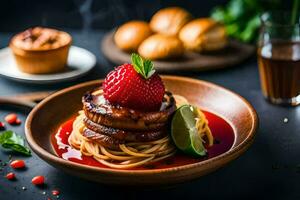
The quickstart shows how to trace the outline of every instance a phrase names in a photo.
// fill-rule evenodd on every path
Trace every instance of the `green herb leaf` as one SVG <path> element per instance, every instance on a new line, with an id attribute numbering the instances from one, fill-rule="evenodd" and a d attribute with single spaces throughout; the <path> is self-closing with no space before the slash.
<path id="1" fill-rule="evenodd" d="M 146 78 L 150 78 L 155 72 L 153 65 L 153 63 L 149 60 L 145 60 L 144 62 L 144 66 L 146 74 Z"/>
<path id="2" fill-rule="evenodd" d="M 257 16 L 253 16 L 253 17 L 247 24 L 245 28 L 241 33 L 240 35 L 240 39 L 245 42 L 247 42 L 251 41 L 251 40 L 254 36 L 254 35 L 257 31 L 260 25 L 260 20 L 259 15 L 255 15 Z"/>
<path id="3" fill-rule="evenodd" d="M 12 131 L 8 130 L 9 131 L 5 131 L 0 134 L 0 144 L 1 144 L 3 148 L 10 149 L 16 152 L 29 156 L 31 156 L 31 152 L 29 148 L 25 146 L 25 141 L 23 137 L 19 135 Z"/>
<path id="4" fill-rule="evenodd" d="M 298 19 L 299 5 L 300 4 L 299 0 L 294 0 L 293 5 L 292 14 L 291 23 L 293 26 L 296 22 L 297 17 Z"/>
<path id="5" fill-rule="evenodd" d="M 138 73 L 143 74 L 143 68 L 142 70 L 143 66 L 142 68 L 143 64 L 143 59 L 137 54 L 133 53 L 131 56 L 131 61 L 134 67 L 134 68 Z"/>
<path id="6" fill-rule="evenodd" d="M 0 144 L 2 144 L 8 139 L 12 137 L 13 133 L 12 131 L 7 131 L 3 132 L 0 136 Z"/>
<path id="7" fill-rule="evenodd" d="M 231 37 L 239 40 L 245 42 L 255 42 L 255 39 L 257 39 L 260 22 L 258 16 L 260 16 L 264 11 L 269 10 L 269 11 L 279 9 L 281 1 L 279 0 L 229 0 L 227 4 L 223 6 L 214 7 L 211 13 L 211 17 L 217 21 L 223 23 L 226 29 L 227 35 Z"/>
<path id="8" fill-rule="evenodd" d="M 145 79 L 147 79 L 151 77 L 155 72 L 155 70 L 153 66 L 153 63 L 149 60 L 143 60 L 143 58 L 137 54 L 133 53 L 131 56 L 131 61 L 133 66 L 137 73 L 141 74 Z"/>

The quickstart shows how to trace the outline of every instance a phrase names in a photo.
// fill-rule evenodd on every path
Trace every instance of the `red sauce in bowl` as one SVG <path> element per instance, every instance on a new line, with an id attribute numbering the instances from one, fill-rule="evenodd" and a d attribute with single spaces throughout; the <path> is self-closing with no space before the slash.
<path id="1" fill-rule="evenodd" d="M 144 166 L 135 168 L 133 168 L 138 170 L 145 169 L 160 169 L 174 167 L 203 161 L 212 158 L 228 151 L 232 146 L 234 142 L 235 135 L 233 130 L 229 123 L 220 117 L 212 113 L 205 111 L 203 111 L 205 115 L 209 122 L 209 126 L 211 130 L 215 140 L 215 144 L 211 147 L 207 148 L 208 152 L 208 156 L 201 158 L 194 158 L 190 156 L 182 154 L 183 153 L 179 152 L 174 156 L 161 161 Z M 102 168 L 110 168 L 96 161 L 94 158 L 82 155 L 81 155 L 79 151 L 71 147 L 68 143 L 68 138 L 72 130 L 72 125 L 75 118 L 72 118 L 60 126 L 57 132 L 52 134 L 51 138 L 51 142 L 54 150 L 57 155 L 62 158 L 70 161 L 86 165 L 99 167 Z"/>

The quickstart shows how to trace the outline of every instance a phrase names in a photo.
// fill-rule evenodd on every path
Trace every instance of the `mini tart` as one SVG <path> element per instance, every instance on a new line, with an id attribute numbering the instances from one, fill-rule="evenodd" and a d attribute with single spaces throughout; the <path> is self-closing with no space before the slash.
<path id="1" fill-rule="evenodd" d="M 190 22 L 183 27 L 180 32 L 179 35 L 180 40 L 183 42 L 184 47 L 188 50 L 190 50 L 198 52 L 203 52 L 214 51 L 222 49 L 226 46 L 227 42 L 226 32 L 224 26 L 210 18 L 199 18 L 201 19 L 196 19 Z"/>
<path id="2" fill-rule="evenodd" d="M 102 89 L 98 89 L 84 95 L 82 99 L 83 105 L 83 109 L 87 118 L 93 122 L 104 126 L 113 128 L 117 129 L 133 131 L 145 131 L 160 130 L 166 127 L 169 119 L 175 110 L 176 106 L 175 100 L 170 92 L 166 92 L 162 105 L 160 110 L 156 112 L 143 112 L 119 106 L 112 105 L 104 98 Z"/>
<path id="3" fill-rule="evenodd" d="M 152 34 L 152 32 L 147 22 L 141 21 L 131 21 L 124 24 L 118 28 L 114 36 L 114 40 L 116 44 L 121 50 L 129 52 L 136 52 L 140 44 L 148 37 Z"/>
<path id="4" fill-rule="evenodd" d="M 168 7 L 170 8 L 166 8 L 162 9 L 155 13 L 150 22 L 150 26 L 151 28 L 154 32 L 168 35 L 177 36 L 180 30 L 186 23 L 192 19 L 192 15 L 189 12 L 182 8 L 178 7 Z"/>
<path id="5" fill-rule="evenodd" d="M 44 74 L 53 73 L 61 71 L 65 68 L 67 61 L 68 54 L 72 39 L 68 33 L 49 28 L 35 27 L 27 30 L 14 36 L 11 40 L 9 45 L 14 55 L 17 64 L 19 69 L 25 73 L 36 74 Z"/>
<path id="6" fill-rule="evenodd" d="M 154 60 L 159 60 L 171 58 L 178 57 L 182 56 L 184 48 L 183 47 L 182 43 L 177 37 L 160 34 L 155 34 L 146 39 L 140 46 L 138 50 L 138 53 L 143 57 L 147 59 Z"/>

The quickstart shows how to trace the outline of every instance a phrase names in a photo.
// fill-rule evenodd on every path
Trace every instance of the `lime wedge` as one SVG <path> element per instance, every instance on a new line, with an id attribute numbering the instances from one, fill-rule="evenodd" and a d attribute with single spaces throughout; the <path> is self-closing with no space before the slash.
<path id="1" fill-rule="evenodd" d="M 204 146 L 203 145 L 201 137 L 200 137 L 196 128 L 196 116 L 195 112 L 196 108 L 190 105 L 184 105 L 179 108 L 178 108 L 173 117 L 171 127 L 171 132 L 172 138 L 177 148 L 184 152 L 184 153 L 195 156 L 205 156 L 206 154 L 206 150 Z"/>

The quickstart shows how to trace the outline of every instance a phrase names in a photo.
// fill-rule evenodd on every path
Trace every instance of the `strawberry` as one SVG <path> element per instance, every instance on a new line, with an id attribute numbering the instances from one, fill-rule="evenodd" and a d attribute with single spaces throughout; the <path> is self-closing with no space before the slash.
<path id="1" fill-rule="evenodd" d="M 129 108 L 147 112 L 152 111 L 158 111 L 162 103 L 163 98 L 165 90 L 162 80 L 153 68 L 153 63 L 149 60 L 143 60 L 140 56 L 136 54 L 132 54 L 131 57 L 132 64 L 124 64 L 118 67 L 107 75 L 104 81 L 103 86 L 104 95 L 105 99 L 109 101 L 112 105 L 118 105 Z"/>

